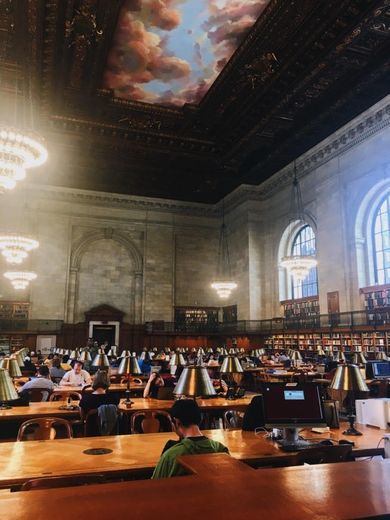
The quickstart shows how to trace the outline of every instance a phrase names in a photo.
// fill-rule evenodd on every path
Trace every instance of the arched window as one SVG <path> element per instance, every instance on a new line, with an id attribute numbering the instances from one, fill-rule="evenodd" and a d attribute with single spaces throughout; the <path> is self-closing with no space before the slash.
<path id="1" fill-rule="evenodd" d="M 373 234 L 372 241 L 373 247 L 374 271 L 375 283 L 379 285 L 388 284 L 390 283 L 390 193 L 381 201 L 376 211 L 373 223 Z"/>
<path id="2" fill-rule="evenodd" d="M 299 229 L 294 238 L 292 244 L 291 254 L 303 256 L 316 254 L 316 242 L 315 235 L 311 226 L 307 225 Z M 318 295 L 318 289 L 317 268 L 313 267 L 310 271 L 306 279 L 301 282 L 297 282 L 292 279 L 292 298 L 295 299 Z"/>

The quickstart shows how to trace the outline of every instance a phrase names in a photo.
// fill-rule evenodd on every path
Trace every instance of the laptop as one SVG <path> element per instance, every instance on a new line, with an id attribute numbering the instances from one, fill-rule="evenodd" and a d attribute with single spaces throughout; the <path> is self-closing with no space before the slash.
<path id="1" fill-rule="evenodd" d="M 372 364 L 373 378 L 379 380 L 386 379 L 390 378 L 390 363 L 388 362 L 373 362 Z"/>

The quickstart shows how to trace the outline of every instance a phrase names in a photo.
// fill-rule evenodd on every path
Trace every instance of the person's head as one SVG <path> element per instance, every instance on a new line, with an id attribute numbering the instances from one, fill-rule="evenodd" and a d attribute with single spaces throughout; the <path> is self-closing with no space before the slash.
<path id="1" fill-rule="evenodd" d="M 38 377 L 42 377 L 49 378 L 49 367 L 46 365 L 40 365 L 37 372 L 38 373 Z"/>
<path id="2" fill-rule="evenodd" d="M 106 372 L 104 371 L 100 371 L 100 370 L 95 374 L 92 385 L 93 390 L 101 389 L 106 390 L 109 388 L 110 384 L 108 376 Z"/>
<path id="3" fill-rule="evenodd" d="M 176 432 L 180 438 L 184 437 L 187 430 L 192 427 L 196 426 L 199 427 L 201 420 L 201 412 L 199 407 L 196 402 L 192 399 L 180 399 L 175 402 L 171 409 L 170 413 Z"/>
<path id="4" fill-rule="evenodd" d="M 76 361 L 73 366 L 73 369 L 76 374 L 79 374 L 83 368 L 83 363 L 80 361 Z"/>
<path id="5" fill-rule="evenodd" d="M 61 367 L 61 363 L 60 358 L 56 357 L 54 357 L 52 361 L 52 367 L 56 368 L 60 368 Z"/>
<path id="6" fill-rule="evenodd" d="M 152 387 L 153 386 L 161 386 L 163 382 L 161 377 L 159 373 L 157 372 L 151 372 L 150 377 Z"/>
<path id="7" fill-rule="evenodd" d="M 64 355 L 62 358 L 62 362 L 64 363 L 68 363 L 69 359 L 69 355 Z"/>

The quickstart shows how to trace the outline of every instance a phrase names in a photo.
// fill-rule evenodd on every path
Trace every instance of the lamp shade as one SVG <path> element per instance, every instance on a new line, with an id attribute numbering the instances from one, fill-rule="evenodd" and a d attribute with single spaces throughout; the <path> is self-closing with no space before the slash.
<path id="1" fill-rule="evenodd" d="M 325 351 L 321 348 L 320 347 L 317 351 L 317 355 L 320 356 L 326 356 L 326 355 Z"/>
<path id="2" fill-rule="evenodd" d="M 0 363 L 0 368 L 2 368 L 8 371 L 10 377 L 12 378 L 21 377 L 22 375 L 20 368 L 16 359 L 17 358 L 10 357 L 12 358 L 4 358 Z"/>
<path id="3" fill-rule="evenodd" d="M 197 366 L 190 366 L 184 368 L 179 380 L 174 389 L 174 395 L 182 395 L 190 397 L 207 396 L 215 396 L 216 392 L 214 388 L 211 380 L 205 367 Z"/>
<path id="4" fill-rule="evenodd" d="M 117 356 L 117 346 L 113 345 L 115 346 L 111 346 L 107 355 L 111 357 L 113 356 Z"/>
<path id="5" fill-rule="evenodd" d="M 90 352 L 85 350 L 81 352 L 79 357 L 78 360 L 84 362 L 90 362 L 92 360 Z"/>
<path id="6" fill-rule="evenodd" d="M 74 360 L 78 360 L 80 356 L 80 352 L 79 349 L 77 349 L 73 350 L 70 354 L 70 359 Z"/>
<path id="7" fill-rule="evenodd" d="M 143 351 L 140 356 L 140 360 L 145 361 L 149 361 L 150 359 L 150 355 L 148 351 Z"/>
<path id="8" fill-rule="evenodd" d="M 367 362 L 365 357 L 362 352 L 355 352 L 353 355 L 352 359 L 352 363 L 355 364 L 366 364 Z"/>
<path id="9" fill-rule="evenodd" d="M 119 358 L 123 358 L 131 356 L 131 351 L 129 350 L 123 350 L 120 355 Z"/>
<path id="10" fill-rule="evenodd" d="M 155 357 L 154 359 L 158 361 L 165 361 L 166 357 L 167 357 L 164 351 L 160 351 Z"/>
<path id="11" fill-rule="evenodd" d="M 104 369 L 109 368 L 110 364 L 107 356 L 102 349 L 100 351 L 95 357 L 92 363 L 92 366 L 100 369 Z"/>
<path id="12" fill-rule="evenodd" d="M 142 373 L 137 360 L 135 356 L 128 356 L 124 358 L 123 357 L 118 369 L 118 374 L 123 375 L 127 375 L 131 374 L 134 375 L 138 375 L 142 374 Z"/>
<path id="13" fill-rule="evenodd" d="M 169 365 L 174 366 L 185 366 L 186 364 L 185 360 L 182 354 L 180 353 L 176 353 L 170 358 Z"/>
<path id="14" fill-rule="evenodd" d="M 21 354 L 20 353 L 16 353 L 14 356 L 17 361 L 19 367 L 22 368 L 25 366 L 23 358 Z"/>
<path id="15" fill-rule="evenodd" d="M 197 356 L 204 356 L 205 354 L 205 352 L 203 348 L 199 348 L 197 352 Z"/>
<path id="16" fill-rule="evenodd" d="M 387 360 L 389 359 L 385 351 L 378 351 L 375 356 L 377 360 L 389 361 Z"/>
<path id="17" fill-rule="evenodd" d="M 346 360 L 344 352 L 340 351 L 339 350 L 335 356 L 335 361 L 341 362 L 345 362 Z"/>
<path id="18" fill-rule="evenodd" d="M 357 365 L 350 364 L 346 364 L 337 367 L 334 377 L 329 388 L 333 390 L 354 391 L 368 392 L 369 390 L 365 382 Z"/>
<path id="19" fill-rule="evenodd" d="M 291 353 L 290 357 L 292 361 L 300 361 L 302 360 L 302 356 L 300 352 L 296 350 L 293 350 Z"/>
<path id="20" fill-rule="evenodd" d="M 8 371 L 3 368 L 0 368 L 0 402 L 6 402 L 11 401 L 18 398 L 18 395 L 8 372 Z"/>
<path id="21" fill-rule="evenodd" d="M 226 348 L 222 348 L 220 354 L 222 356 L 227 356 L 228 354 L 228 352 Z"/>
<path id="22" fill-rule="evenodd" d="M 243 369 L 240 362 L 237 357 L 229 355 L 223 361 L 220 370 L 221 373 L 242 373 Z"/>

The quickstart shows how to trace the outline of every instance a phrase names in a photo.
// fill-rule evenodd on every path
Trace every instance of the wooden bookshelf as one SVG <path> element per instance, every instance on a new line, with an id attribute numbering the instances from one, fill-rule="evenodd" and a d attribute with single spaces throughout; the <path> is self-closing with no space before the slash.
<path id="1" fill-rule="evenodd" d="M 284 317 L 287 319 L 300 318 L 304 318 L 316 316 L 320 314 L 319 302 L 318 295 L 314 297 L 310 297 L 299 299 L 282 301 L 281 304 L 284 310 Z"/>
<path id="2" fill-rule="evenodd" d="M 178 330 L 183 329 L 190 328 L 196 326 L 200 327 L 203 325 L 207 326 L 214 325 L 218 325 L 218 319 L 219 309 L 215 307 L 175 307 L 175 325 Z"/>
<path id="3" fill-rule="evenodd" d="M 29 308 L 30 304 L 27 302 L 20 302 L 4 301 L 0 301 L 0 320 L 28 320 L 29 316 Z"/>
<path id="4" fill-rule="evenodd" d="M 367 313 L 368 323 L 379 324 L 390 324 L 390 284 L 384 285 L 372 286 L 360 289 L 360 292 L 363 297 L 363 306 Z"/>
<path id="5" fill-rule="evenodd" d="M 286 350 L 290 349 L 314 352 L 320 347 L 327 353 L 332 354 L 340 350 L 350 353 L 361 351 L 367 354 L 373 354 L 378 351 L 390 352 L 390 331 L 339 332 L 335 333 L 322 332 L 314 333 L 298 333 L 294 334 L 288 333 L 282 333 L 264 336 L 264 347 L 274 350 Z"/>

